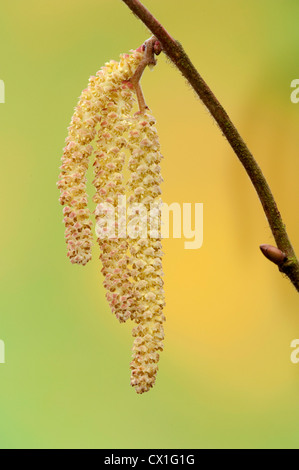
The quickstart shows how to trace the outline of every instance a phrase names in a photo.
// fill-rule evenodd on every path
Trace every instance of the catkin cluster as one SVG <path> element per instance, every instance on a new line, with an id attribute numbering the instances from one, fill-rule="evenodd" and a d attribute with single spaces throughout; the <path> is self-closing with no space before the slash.
<path id="1" fill-rule="evenodd" d="M 160 186 L 162 179 L 160 172 L 161 153 L 154 119 L 148 111 L 136 113 L 135 92 L 130 80 L 144 56 L 144 47 L 122 56 L 119 62 L 110 61 L 94 76 L 90 78 L 88 88 L 83 91 L 71 121 L 64 151 L 58 186 L 61 192 L 60 201 L 64 208 L 65 234 L 70 262 L 85 265 L 91 258 L 92 236 L 90 212 L 87 206 L 86 177 L 90 156 L 94 156 L 94 186 L 96 190 L 93 199 L 95 203 L 96 233 L 101 252 L 102 270 L 107 299 L 112 311 L 121 323 L 131 318 L 136 324 L 133 330 L 134 341 L 131 368 L 131 384 L 138 393 L 146 392 L 154 385 L 158 368 L 159 353 L 163 348 L 164 301 L 160 220 L 161 194 Z M 127 197 L 128 207 L 120 209 L 120 197 Z"/>

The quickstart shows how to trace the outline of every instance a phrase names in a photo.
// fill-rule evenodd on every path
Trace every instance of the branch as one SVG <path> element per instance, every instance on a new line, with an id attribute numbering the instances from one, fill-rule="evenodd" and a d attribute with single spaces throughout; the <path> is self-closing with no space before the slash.
<path id="1" fill-rule="evenodd" d="M 271 190 L 259 166 L 225 110 L 201 76 L 195 67 L 179 42 L 173 39 L 165 29 L 149 11 L 144 6 L 139 0 L 122 0 L 131 10 L 148 28 L 154 35 L 161 44 L 162 49 L 179 70 L 193 88 L 216 121 L 247 173 L 258 195 L 269 223 L 270 227 L 278 248 L 283 254 L 282 260 L 278 263 L 272 260 L 279 268 L 281 272 L 287 275 L 299 293 L 299 264 Z M 261 250 L 265 255 L 265 250 Z"/>
<path id="2" fill-rule="evenodd" d="M 145 102 L 143 94 L 140 83 L 140 80 L 145 69 L 149 65 L 156 65 L 155 53 L 157 56 L 161 51 L 160 47 L 160 43 L 157 43 L 157 40 L 154 35 L 153 37 L 146 41 L 140 49 L 142 49 L 145 51 L 143 59 L 138 66 L 133 76 L 131 77 L 130 82 L 135 89 L 138 101 L 140 113 L 144 113 L 148 107 Z"/>

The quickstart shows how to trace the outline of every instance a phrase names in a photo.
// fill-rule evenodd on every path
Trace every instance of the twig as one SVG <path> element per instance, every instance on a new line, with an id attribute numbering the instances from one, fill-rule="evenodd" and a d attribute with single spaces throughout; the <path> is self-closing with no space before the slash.
<path id="1" fill-rule="evenodd" d="M 285 255 L 284 259 L 279 265 L 279 270 L 287 276 L 299 292 L 299 264 L 271 190 L 259 166 L 225 110 L 214 95 L 193 64 L 184 50 L 181 44 L 172 38 L 162 25 L 158 21 L 144 6 L 139 0 L 122 0 L 131 10 L 148 28 L 161 44 L 163 50 L 191 85 L 211 114 L 214 118 L 242 164 L 255 188 L 263 207 L 278 248 Z"/>
<path id="2" fill-rule="evenodd" d="M 146 105 L 140 83 L 140 80 L 145 69 L 149 65 L 156 65 L 155 53 L 157 55 L 162 51 L 158 52 L 158 44 L 157 40 L 155 36 L 146 41 L 141 47 L 145 52 L 143 59 L 138 66 L 133 76 L 130 80 L 131 86 L 132 84 L 135 89 L 138 101 L 140 113 L 144 113 L 149 107 Z"/>

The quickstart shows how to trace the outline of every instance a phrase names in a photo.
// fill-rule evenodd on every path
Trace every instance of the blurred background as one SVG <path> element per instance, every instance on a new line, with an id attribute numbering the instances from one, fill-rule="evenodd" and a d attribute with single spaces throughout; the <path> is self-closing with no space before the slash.
<path id="1" fill-rule="evenodd" d="M 131 324 L 120 325 L 109 311 L 102 285 L 98 246 L 94 247 L 93 260 L 85 267 L 72 266 L 67 259 L 61 208 L 56 187 L 62 150 L 73 108 L 88 79 L 107 61 L 143 43 L 150 35 L 120 0 L 18 0 L 8 2 L 0 1 L 0 77 L 6 86 L 6 103 L 0 105 L 1 196 L 0 335 L 6 346 L 6 365 L 0 365 L 0 448 L 7 448 L 263 448 L 299 448 L 299 366 L 291 363 L 291 341 L 299 336 L 298 295 L 293 287 L 259 251 L 259 244 L 273 242 L 261 205 L 242 167 L 209 114 L 174 67 L 161 55 L 154 71 L 146 70 L 142 82 L 146 99 L 156 117 L 163 154 L 163 195 L 165 202 L 204 202 L 204 244 L 199 251 L 184 250 L 184 240 L 165 240 L 166 339 L 155 389 L 140 397 L 130 386 Z M 183 2 L 147 0 L 145 4 L 183 45 L 207 82 L 228 112 L 260 164 L 272 188 L 293 243 L 299 254 L 299 173 L 298 142 L 299 106 L 291 103 L 291 80 L 298 78 L 299 31 L 298 26 L 299 3 L 295 0 L 226 0 L 187 0 Z"/>

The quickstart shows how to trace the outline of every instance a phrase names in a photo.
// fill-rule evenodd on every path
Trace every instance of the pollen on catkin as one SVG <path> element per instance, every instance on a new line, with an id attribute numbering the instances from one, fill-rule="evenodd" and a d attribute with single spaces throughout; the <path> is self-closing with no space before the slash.
<path id="1" fill-rule="evenodd" d="M 129 161 L 129 168 L 131 173 L 128 185 L 131 194 L 128 201 L 138 209 L 138 205 L 145 206 L 147 214 L 147 237 L 128 238 L 129 248 L 131 255 L 132 276 L 134 280 L 135 289 L 134 293 L 135 301 L 135 310 L 131 318 L 138 324 L 133 330 L 134 341 L 133 350 L 133 359 L 131 363 L 131 384 L 139 394 L 147 391 L 154 385 L 158 368 L 159 352 L 163 350 L 163 342 L 164 336 L 163 323 L 165 319 L 162 308 L 165 306 L 163 284 L 161 230 L 159 214 L 162 202 L 160 196 L 161 192 L 160 185 L 163 180 L 160 173 L 160 164 L 162 156 L 160 152 L 160 146 L 153 116 L 148 114 L 135 115 L 130 132 L 129 148 L 131 155 Z M 129 219 L 134 220 L 134 210 Z"/>
<path id="2" fill-rule="evenodd" d="M 101 253 L 102 270 L 107 300 L 113 313 L 121 323 L 131 319 L 136 325 L 133 330 L 134 341 L 131 368 L 131 384 L 138 394 L 148 391 L 155 383 L 158 368 L 159 354 L 163 350 L 164 295 L 163 284 L 161 230 L 160 224 L 161 192 L 160 185 L 163 180 L 160 173 L 161 154 L 155 120 L 148 110 L 136 113 L 136 94 L 130 80 L 144 57 L 145 47 L 121 56 L 119 62 L 113 61 L 106 64 L 96 75 L 90 78 L 87 89 L 83 91 L 72 118 L 63 154 L 58 186 L 61 192 L 60 201 L 64 208 L 65 234 L 70 262 L 85 265 L 91 258 L 92 236 L 90 212 L 87 206 L 86 177 L 90 156 L 94 156 L 94 181 L 95 193 L 93 200 L 95 204 L 96 234 Z M 126 196 L 129 207 L 127 216 L 119 211 L 119 199 Z"/>
<path id="3" fill-rule="evenodd" d="M 95 76 L 90 77 L 88 86 L 82 93 L 68 129 L 68 135 L 63 153 L 61 171 L 59 176 L 58 187 L 61 193 L 60 202 L 64 207 L 65 236 L 68 249 L 67 255 L 72 263 L 85 265 L 91 258 L 91 248 L 93 243 L 91 215 L 87 205 L 86 182 L 86 174 L 88 169 L 90 156 L 93 152 L 92 143 L 96 136 L 102 120 L 102 114 L 111 100 L 111 94 L 121 87 L 124 82 L 129 80 L 134 73 L 143 56 L 141 51 L 131 51 L 131 54 L 123 54 L 119 62 L 111 61 L 104 66 Z"/>
<path id="4" fill-rule="evenodd" d="M 106 290 L 106 297 L 112 311 L 120 322 L 124 322 L 131 317 L 130 302 L 132 287 L 130 280 L 128 249 L 128 244 L 125 233 L 122 238 L 119 232 L 121 219 L 118 209 L 119 197 L 125 195 L 124 175 L 123 174 L 126 157 L 125 150 L 127 146 L 127 141 L 123 134 L 128 126 L 127 116 L 133 105 L 133 99 L 125 88 L 116 93 L 106 110 L 103 110 L 103 119 L 96 146 L 94 169 L 95 178 L 93 182 L 96 189 L 96 193 L 93 199 L 97 205 L 95 210 L 96 220 L 96 236 L 101 250 L 102 272 L 104 276 L 104 286 Z M 114 222 L 106 227 L 105 218 Z"/>
<path id="5" fill-rule="evenodd" d="M 114 85 L 106 94 L 108 100 L 106 105 L 101 111 L 101 121 L 95 143 L 94 179 L 93 183 L 96 189 L 96 193 L 93 199 L 97 206 L 95 211 L 96 219 L 96 235 L 101 250 L 102 272 L 104 276 L 104 286 L 106 290 L 106 297 L 112 311 L 120 322 L 124 322 L 131 317 L 131 300 L 133 287 L 129 267 L 128 244 L 126 237 L 126 232 L 123 236 L 119 231 L 122 216 L 118 211 L 119 196 L 125 196 L 124 170 L 126 158 L 126 150 L 128 146 L 127 136 L 130 125 L 130 117 L 136 101 L 134 91 L 127 81 L 134 72 L 134 70 L 143 57 L 142 52 L 134 51 L 134 55 L 123 55 L 117 67 L 114 63 L 114 69 L 110 75 Z M 113 220 L 113 225 L 108 227 L 103 222 L 103 212 Z"/>

